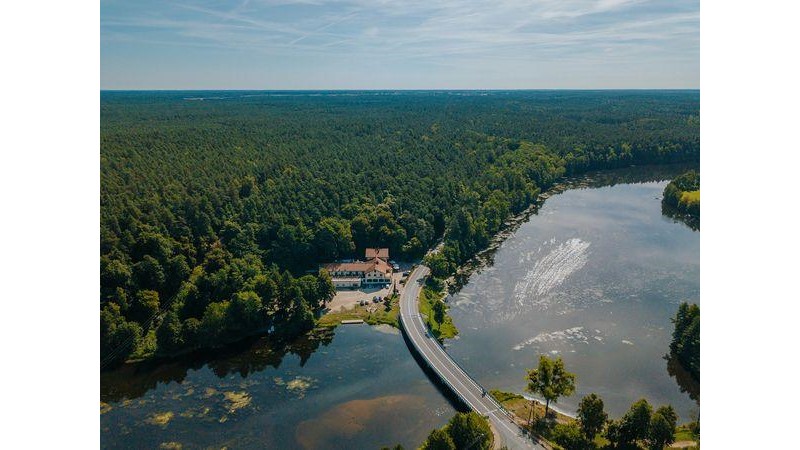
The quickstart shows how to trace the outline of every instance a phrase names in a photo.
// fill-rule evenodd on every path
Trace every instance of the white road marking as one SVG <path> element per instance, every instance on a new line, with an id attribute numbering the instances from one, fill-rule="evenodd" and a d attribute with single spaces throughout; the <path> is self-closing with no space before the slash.
<path id="1" fill-rule="evenodd" d="M 524 437 L 520 436 L 522 430 L 512 421 L 515 425 L 513 430 L 503 418 L 510 419 L 505 414 L 501 417 L 496 413 L 500 410 L 500 406 L 493 398 L 480 396 L 465 384 L 465 380 L 483 393 L 483 389 L 462 369 L 451 358 L 438 343 L 429 342 L 434 337 L 428 336 L 427 329 L 420 315 L 413 310 L 418 298 L 421 287 L 417 280 L 427 275 L 427 268 L 418 268 L 413 275 L 419 270 L 421 274 L 409 277 L 411 289 L 405 290 L 401 299 L 401 321 L 405 324 L 409 325 L 414 329 L 406 333 L 419 352 L 429 361 L 429 365 L 450 388 L 454 390 L 471 409 L 483 415 L 490 417 L 495 424 L 499 424 L 518 439 L 513 443 L 532 448 L 536 447 Z M 458 389 L 453 383 L 457 383 L 462 389 Z M 479 407 L 474 406 L 473 401 L 479 405 Z M 423 333 L 426 337 L 422 338 Z"/>

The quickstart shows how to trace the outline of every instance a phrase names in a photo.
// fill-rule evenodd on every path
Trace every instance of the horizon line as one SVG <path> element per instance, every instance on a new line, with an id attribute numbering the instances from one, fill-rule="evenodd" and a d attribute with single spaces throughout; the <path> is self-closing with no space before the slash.
<path id="1" fill-rule="evenodd" d="M 243 88 L 195 88 L 191 89 L 169 88 L 101 88 L 99 92 L 192 92 L 215 91 L 244 92 L 251 92 L 255 91 L 262 92 L 382 92 L 389 91 L 412 92 L 439 92 L 478 91 L 488 92 L 511 91 L 523 92 L 528 91 L 700 91 L 700 87 L 692 88 L 681 88 L 659 87 L 657 88 L 416 88 L 367 88 L 363 89 L 317 88 L 289 89 Z"/>

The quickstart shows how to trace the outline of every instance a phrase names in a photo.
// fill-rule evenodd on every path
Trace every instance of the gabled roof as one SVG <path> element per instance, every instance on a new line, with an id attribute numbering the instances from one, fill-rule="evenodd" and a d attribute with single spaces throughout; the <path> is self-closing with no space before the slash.
<path id="1" fill-rule="evenodd" d="M 324 267 L 330 272 L 340 272 L 344 271 L 353 272 L 366 272 L 371 270 L 374 266 L 374 264 L 370 262 L 354 262 L 352 263 L 335 263 L 325 264 Z"/>
<path id="2" fill-rule="evenodd" d="M 375 263 L 374 268 L 381 272 L 385 274 L 390 273 L 392 269 L 391 268 L 388 263 L 383 260 L 379 258 L 376 258 L 369 262 L 373 262 Z"/>
<path id="3" fill-rule="evenodd" d="M 391 268 L 387 262 L 379 258 L 374 258 L 366 262 L 340 263 L 336 263 L 324 264 L 324 267 L 330 272 L 370 272 L 377 269 L 379 271 L 386 274 L 391 272 Z"/>
<path id="4" fill-rule="evenodd" d="M 388 260 L 389 256 L 389 248 L 366 248 L 365 255 L 366 259 L 379 258 L 386 260 Z"/>

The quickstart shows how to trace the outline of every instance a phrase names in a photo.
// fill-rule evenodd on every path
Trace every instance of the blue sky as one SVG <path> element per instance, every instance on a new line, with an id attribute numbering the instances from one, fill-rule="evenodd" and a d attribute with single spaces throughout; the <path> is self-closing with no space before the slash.
<path id="1" fill-rule="evenodd" d="M 491 1 L 285 0 L 160 0 L 101 0 L 101 89 L 490 89 L 699 88 L 699 1 L 671 0 L 495 0 Z"/>

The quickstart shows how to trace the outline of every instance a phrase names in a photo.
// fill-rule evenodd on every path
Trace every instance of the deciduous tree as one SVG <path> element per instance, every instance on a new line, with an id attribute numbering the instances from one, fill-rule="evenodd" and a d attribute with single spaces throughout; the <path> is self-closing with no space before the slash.
<path id="1" fill-rule="evenodd" d="M 676 429 L 677 419 L 677 415 L 671 406 L 667 405 L 658 408 L 652 416 L 650 420 L 648 435 L 648 440 L 649 448 L 656 450 L 660 450 L 674 442 L 674 437 Z"/>
<path id="2" fill-rule="evenodd" d="M 435 298 L 432 305 L 432 311 L 434 320 L 437 324 L 437 328 L 441 330 L 441 325 L 445 319 L 446 308 L 443 302 Z"/>
<path id="3" fill-rule="evenodd" d="M 449 434 L 444 429 L 434 429 L 429 435 L 421 448 L 423 450 L 455 450 L 457 448 Z"/>
<path id="4" fill-rule="evenodd" d="M 488 450 L 492 442 L 492 433 L 488 421 L 482 416 L 473 411 L 468 413 L 458 413 L 450 420 L 447 427 L 447 431 L 451 438 L 457 449 L 467 449 Z"/>
<path id="5" fill-rule="evenodd" d="M 533 394 L 541 395 L 545 400 L 545 419 L 547 416 L 550 402 L 557 402 L 558 398 L 571 395 L 575 389 L 575 375 L 567 371 L 564 366 L 563 360 L 559 357 L 554 360 L 542 354 L 539 359 L 539 363 L 537 368 L 529 370 L 526 380 L 529 382 L 525 390 Z"/>
<path id="6" fill-rule="evenodd" d="M 582 433 L 586 436 L 588 440 L 593 441 L 596 435 L 602 432 L 604 426 L 607 420 L 608 416 L 604 409 L 604 405 L 602 399 L 594 393 L 584 396 L 579 404 L 577 412 L 577 417 Z"/>
<path id="7" fill-rule="evenodd" d="M 619 423 L 619 441 L 620 445 L 630 445 L 637 441 L 647 439 L 650 427 L 650 421 L 652 414 L 652 406 L 644 399 L 640 399 L 631 406 L 629 410 L 622 418 Z"/>

